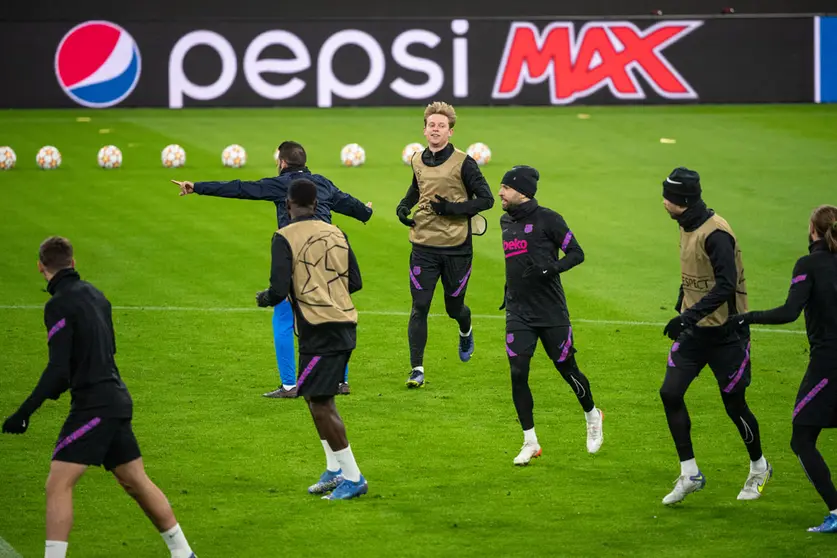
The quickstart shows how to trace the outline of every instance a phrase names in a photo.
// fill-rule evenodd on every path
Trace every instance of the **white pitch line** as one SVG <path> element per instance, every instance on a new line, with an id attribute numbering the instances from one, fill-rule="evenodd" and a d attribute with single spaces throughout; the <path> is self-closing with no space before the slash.
<path id="1" fill-rule="evenodd" d="M 267 309 L 255 307 L 250 308 L 244 307 L 193 307 L 171 306 L 112 306 L 113 310 L 124 311 L 173 312 L 231 313 L 267 312 Z M 666 323 L 656 322 L 620 320 L 611 320 L 572 318 L 573 322 L 603 325 L 638 326 L 663 327 Z M 360 311 L 360 315 L 409 317 L 410 313 L 405 311 L 373 311 Z M 807 333 L 803 330 L 796 330 L 776 328 L 751 328 L 751 331 L 801 335 Z M 36 305 L 0 305 L 0 310 L 42 310 L 44 306 Z M 494 319 L 498 320 L 505 319 L 505 313 L 487 315 L 481 314 L 473 314 L 472 318 L 489 320 Z M 447 314 L 429 314 L 430 317 L 438 318 L 447 317 Z"/>
<path id="2" fill-rule="evenodd" d="M 20 554 L 16 552 L 14 548 L 10 545 L 0 536 L 0 558 L 23 558 Z"/>

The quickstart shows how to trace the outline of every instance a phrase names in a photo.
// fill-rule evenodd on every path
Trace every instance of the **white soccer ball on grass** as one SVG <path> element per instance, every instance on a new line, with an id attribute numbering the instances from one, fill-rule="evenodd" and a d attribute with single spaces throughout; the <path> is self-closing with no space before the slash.
<path id="1" fill-rule="evenodd" d="M 351 143 L 344 146 L 340 151 L 341 163 L 345 166 L 357 167 L 364 164 L 366 159 L 365 151 L 361 146 L 356 143 Z"/>
<path id="2" fill-rule="evenodd" d="M 231 144 L 224 149 L 222 153 L 222 162 L 225 167 L 238 168 L 243 167 L 246 163 L 246 152 L 243 147 L 237 144 Z"/>
<path id="3" fill-rule="evenodd" d="M 415 142 L 417 143 L 411 143 L 405 146 L 402 151 L 402 160 L 405 165 L 410 165 L 413 155 L 418 152 L 422 152 L 424 150 L 424 146 L 422 144 Z"/>
<path id="4" fill-rule="evenodd" d="M 161 161 L 163 166 L 167 168 L 178 168 L 184 166 L 186 161 L 186 154 L 184 149 L 180 146 L 176 144 L 171 144 L 164 148 L 161 153 Z"/>
<path id="5" fill-rule="evenodd" d="M 15 166 L 16 162 L 16 155 L 14 151 L 11 147 L 7 146 L 0 146 L 0 170 L 11 170 Z"/>
<path id="6" fill-rule="evenodd" d="M 97 160 L 99 166 L 104 169 L 111 169 L 118 168 L 121 166 L 123 158 L 121 150 L 117 147 L 113 145 L 108 145 L 103 147 L 98 151 Z"/>
<path id="7" fill-rule="evenodd" d="M 57 168 L 61 165 L 62 159 L 60 152 L 56 147 L 48 145 L 41 148 L 36 155 L 36 163 L 41 169 L 48 170 L 52 170 Z"/>
<path id="8" fill-rule="evenodd" d="M 491 151 L 487 145 L 481 142 L 477 142 L 470 145 L 467 149 L 467 154 L 473 158 L 478 164 L 480 166 L 487 164 L 491 159 L 492 155 Z"/>

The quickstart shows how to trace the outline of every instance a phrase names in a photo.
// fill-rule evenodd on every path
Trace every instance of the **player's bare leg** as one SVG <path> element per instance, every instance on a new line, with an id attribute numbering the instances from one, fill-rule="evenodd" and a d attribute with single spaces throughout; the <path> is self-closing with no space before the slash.
<path id="1" fill-rule="evenodd" d="M 57 461 L 52 461 L 45 488 L 46 492 L 46 556 L 62 557 L 66 555 L 67 543 L 73 522 L 73 489 L 77 482 L 86 470 L 87 465 Z"/>
<path id="2" fill-rule="evenodd" d="M 342 470 L 335 453 L 325 434 L 328 429 L 317 420 L 316 412 L 312 401 L 307 400 L 308 405 L 323 448 L 326 455 L 326 470 L 321 476 L 318 481 L 308 488 L 309 494 L 324 494 L 330 492 L 340 484 L 343 480 Z M 345 428 L 343 428 L 343 438 L 345 438 Z"/>
<path id="3" fill-rule="evenodd" d="M 333 396 L 307 398 L 309 409 L 321 439 L 326 441 L 338 463 L 343 479 L 330 495 L 323 497 L 327 499 L 349 499 L 366 493 L 368 489 L 366 481 L 360 472 L 348 441 L 344 424 L 337 410 Z"/>
<path id="4" fill-rule="evenodd" d="M 190 558 L 194 555 L 181 529 L 178 524 L 170 504 L 163 492 L 159 489 L 147 475 L 141 457 L 127 463 L 114 468 L 113 474 L 125 491 L 129 495 L 135 500 L 160 533 L 168 546 L 173 558 Z"/>

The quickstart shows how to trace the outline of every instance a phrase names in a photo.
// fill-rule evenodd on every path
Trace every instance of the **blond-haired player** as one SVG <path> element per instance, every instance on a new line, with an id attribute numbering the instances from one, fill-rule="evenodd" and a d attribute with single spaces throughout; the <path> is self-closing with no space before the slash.
<path id="1" fill-rule="evenodd" d="M 396 211 L 399 220 L 410 228 L 411 253 L 409 270 L 412 305 L 408 328 L 411 368 L 407 386 L 415 388 L 424 386 L 424 352 L 427 340 L 427 319 L 437 281 L 441 276 L 447 314 L 459 324 L 458 350 L 460 359 L 464 362 L 469 360 L 474 351 L 474 338 L 471 323 L 471 313 L 464 300 L 472 268 L 472 218 L 481 212 L 490 209 L 494 203 L 493 195 L 476 161 L 450 142 L 457 119 L 455 109 L 445 102 L 435 101 L 424 109 L 424 134 L 428 147 L 412 156 L 411 165 L 413 173 L 412 182 Z M 412 219 L 408 214 L 415 207 Z"/>

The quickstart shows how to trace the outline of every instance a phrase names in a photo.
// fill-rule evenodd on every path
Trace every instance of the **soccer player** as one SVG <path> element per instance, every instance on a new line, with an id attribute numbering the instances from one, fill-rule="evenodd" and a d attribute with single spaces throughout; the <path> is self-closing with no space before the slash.
<path id="1" fill-rule="evenodd" d="M 449 142 L 456 122 L 456 114 L 452 105 L 437 101 L 427 106 L 424 112 L 424 134 L 429 146 L 424 151 L 414 154 L 411 162 L 413 177 L 411 185 L 397 207 L 396 213 L 400 221 L 411 229 L 410 283 L 412 306 L 408 327 L 411 369 L 407 384 L 409 388 L 423 387 L 425 379 L 423 361 L 428 332 L 428 316 L 437 281 L 441 276 L 447 314 L 459 324 L 459 357 L 464 362 L 470 360 L 475 348 L 470 309 L 464 303 L 473 259 L 471 218 L 493 206 L 494 199 L 476 161 Z M 411 209 L 417 205 L 413 218 L 409 217 Z"/>
<path id="2" fill-rule="evenodd" d="M 540 205 L 535 198 L 539 177 L 538 170 L 528 166 L 516 166 L 504 174 L 499 191 L 502 207 L 506 213 L 500 219 L 505 257 L 506 285 L 503 306 L 506 310 L 506 346 L 511 372 L 512 397 L 524 437 L 524 444 L 514 460 L 514 465 L 525 465 L 543 453 L 535 433 L 533 414 L 533 398 L 528 382 L 530 363 L 539 340 L 558 371 L 573 390 L 584 412 L 587 425 L 587 450 L 595 454 L 603 443 L 602 412 L 595 407 L 589 381 L 579 369 L 574 356 L 576 352 L 568 309 L 560 275 L 583 262 L 585 254 L 561 214 Z M 559 251 L 564 252 L 565 257 L 559 259 Z"/>
<path id="3" fill-rule="evenodd" d="M 318 190 L 314 182 L 303 177 L 291 182 L 286 203 L 291 224 L 277 230 L 272 239 L 272 258 L 269 288 L 257 294 L 257 304 L 261 307 L 274 306 L 290 296 L 299 334 L 299 367 L 302 371 L 298 383 L 298 394 L 306 400 L 326 454 L 327 466 L 319 481 L 307 489 L 313 494 L 322 494 L 334 490 L 324 499 L 349 499 L 367 493 L 367 483 L 357 465 L 347 438 L 344 424 L 337 410 L 334 397 L 338 392 L 343 373 L 356 345 L 357 313 L 350 295 L 362 288 L 362 281 L 356 258 L 345 235 L 340 229 L 317 218 Z"/>
<path id="4" fill-rule="evenodd" d="M 75 267 L 72 244 L 63 237 L 49 237 L 40 245 L 38 268 L 47 281 L 47 290 L 52 296 L 43 309 L 50 359 L 36 387 L 15 413 L 6 419 L 2 427 L 3 433 L 24 434 L 30 425 L 30 418 L 48 398 L 56 400 L 68 389 L 71 395 L 71 407 L 54 450 L 46 485 L 46 535 L 45 558 L 64 558 L 73 521 L 73 488 L 88 466 L 103 466 L 112 473 L 128 494 L 134 498 L 160 533 L 174 558 L 195 558 L 164 494 L 146 475 L 139 447 L 131 426 L 133 403 L 115 362 L 116 345 L 110 303 L 101 291 L 81 278 Z"/>
<path id="5" fill-rule="evenodd" d="M 354 197 L 339 190 L 332 182 L 322 175 L 312 173 L 307 167 L 307 155 L 303 145 L 287 140 L 278 146 L 278 176 L 264 178 L 257 181 L 193 182 L 183 181 L 172 181 L 181 187 L 180 195 L 195 194 L 240 199 L 270 201 L 275 204 L 279 229 L 289 223 L 285 202 L 289 185 L 292 180 L 303 177 L 313 181 L 318 187 L 318 205 L 316 217 L 330 224 L 333 212 L 349 216 L 365 223 L 372 217 L 372 202 L 365 205 Z M 272 321 L 277 364 L 281 382 L 277 389 L 262 395 L 271 398 L 293 398 L 297 396 L 294 344 L 293 313 L 287 300 L 275 306 Z M 340 389 L 340 394 L 350 394 L 347 368 Z"/>
<path id="6" fill-rule="evenodd" d="M 745 401 L 745 392 L 751 381 L 750 327 L 726 323 L 730 315 L 747 311 L 747 288 L 740 246 L 730 224 L 704 204 L 699 173 L 679 166 L 661 183 L 664 208 L 680 227 L 681 286 L 675 310 L 679 313 L 667 323 L 662 333 L 674 341 L 668 356 L 666 373 L 660 393 L 670 431 L 680 460 L 681 471 L 673 490 L 662 499 L 665 505 L 680 502 L 689 494 L 702 489 L 707 481 L 696 462 L 691 439 L 691 422 L 684 400 L 688 387 L 706 365 L 714 372 L 726 412 L 737 428 L 750 456 L 749 473 L 744 486 L 738 495 L 738 500 L 753 500 L 760 497 L 773 472 L 762 452 L 758 422 Z"/>
<path id="7" fill-rule="evenodd" d="M 793 427 L 791 445 L 809 479 L 825 503 L 829 512 L 822 525 L 807 529 L 812 532 L 837 533 L 837 493 L 828 467 L 815 445 L 822 429 L 837 427 L 837 206 L 823 205 L 813 211 L 809 224 L 809 254 L 800 258 L 793 268 L 790 288 L 784 305 L 767 311 L 751 311 L 730 318 L 730 322 L 743 326 L 751 324 L 785 324 L 795 321 L 804 308 L 810 352 L 808 368 L 800 386 L 792 415 Z"/>

